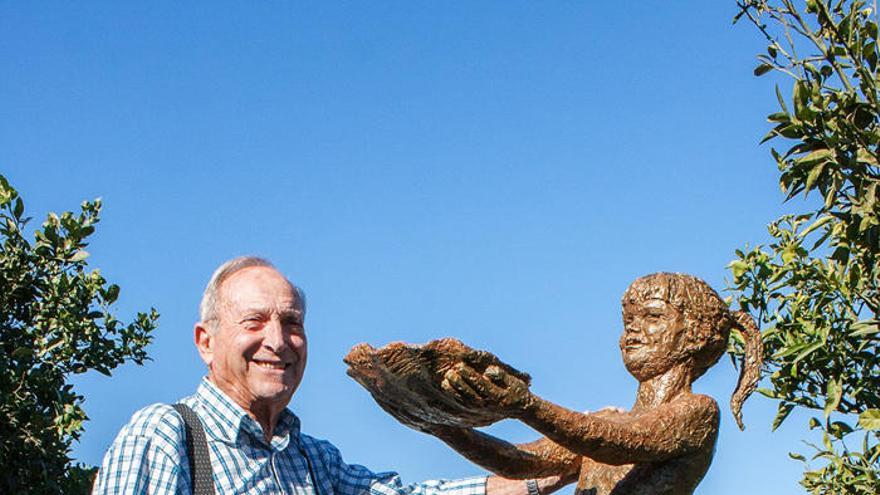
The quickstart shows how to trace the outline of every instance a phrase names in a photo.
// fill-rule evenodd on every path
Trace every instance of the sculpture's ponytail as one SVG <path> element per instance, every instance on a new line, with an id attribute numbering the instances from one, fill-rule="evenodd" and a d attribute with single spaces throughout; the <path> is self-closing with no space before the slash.
<path id="1" fill-rule="evenodd" d="M 735 322 L 733 326 L 741 335 L 745 345 L 745 352 L 741 363 L 739 380 L 730 401 L 730 407 L 739 428 L 744 431 L 744 425 L 742 419 L 742 405 L 755 389 L 760 378 L 760 374 L 763 361 L 763 345 L 761 333 L 751 315 L 743 311 L 733 312 Z"/>

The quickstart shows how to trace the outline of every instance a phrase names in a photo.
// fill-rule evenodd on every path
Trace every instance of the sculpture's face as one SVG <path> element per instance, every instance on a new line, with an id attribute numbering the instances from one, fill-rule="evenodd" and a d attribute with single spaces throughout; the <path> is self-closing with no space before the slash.
<path id="1" fill-rule="evenodd" d="M 661 374 L 668 370 L 686 354 L 684 346 L 687 327 L 684 315 L 664 299 L 650 296 L 643 298 L 634 298 L 623 302 L 624 333 L 619 341 L 625 366 L 630 373 L 640 381 L 643 381 Z"/>
<path id="2" fill-rule="evenodd" d="M 234 274 L 222 284 L 219 302 L 217 328 L 212 332 L 210 348 L 207 358 L 211 380 L 241 406 L 248 410 L 259 404 L 286 406 L 301 380 L 304 372 L 307 354 L 306 338 L 303 326 L 304 313 L 302 303 L 292 285 L 276 270 L 266 267 L 250 267 Z"/>

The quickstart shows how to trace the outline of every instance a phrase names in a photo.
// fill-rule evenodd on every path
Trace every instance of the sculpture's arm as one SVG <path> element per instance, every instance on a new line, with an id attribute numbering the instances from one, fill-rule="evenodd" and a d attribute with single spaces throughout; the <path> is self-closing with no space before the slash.
<path id="1" fill-rule="evenodd" d="M 690 395 L 638 415 L 619 415 L 585 414 L 573 411 L 546 401 L 531 393 L 525 383 L 498 368 L 489 367 L 483 375 L 466 366 L 459 366 L 445 374 L 444 388 L 454 392 L 462 401 L 480 404 L 521 420 L 564 448 L 603 463 L 616 465 L 664 460 L 690 453 L 713 443 L 719 422 L 719 411 L 716 402 L 707 396 Z"/>
<path id="2" fill-rule="evenodd" d="M 714 400 L 706 396 L 694 395 L 673 403 L 663 405 L 637 416 L 617 419 L 599 417 L 594 414 L 584 414 L 564 408 L 532 395 L 532 401 L 517 418 L 564 447 L 603 463 L 615 465 L 659 461 L 685 455 L 714 444 L 719 422 L 719 409 Z"/>
<path id="3" fill-rule="evenodd" d="M 474 429 L 434 425 L 427 431 L 432 434 L 473 462 L 498 475 L 514 479 L 539 478 L 551 476 L 559 476 L 563 485 L 575 480 L 580 462 L 579 456 L 547 439 L 541 439 L 531 443 L 515 445 Z"/>

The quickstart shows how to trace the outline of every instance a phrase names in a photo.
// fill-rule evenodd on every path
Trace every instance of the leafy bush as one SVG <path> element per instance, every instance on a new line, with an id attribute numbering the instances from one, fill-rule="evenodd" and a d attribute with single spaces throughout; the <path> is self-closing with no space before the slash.
<path id="1" fill-rule="evenodd" d="M 24 216 L 24 201 L 0 174 L 0 323 L 0 467 L 0 493 L 83 493 L 89 490 L 95 469 L 72 465 L 69 455 L 72 442 L 80 436 L 86 416 L 82 408 L 83 399 L 67 381 L 71 375 L 93 370 L 109 375 L 112 369 L 128 360 L 141 364 L 148 358 L 144 349 L 151 339 L 150 332 L 155 328 L 158 316 L 155 310 L 137 315 L 132 323 L 122 323 L 111 314 L 110 307 L 118 297 L 120 287 L 108 283 L 97 270 L 87 270 L 86 240 L 94 231 L 99 219 L 101 201 L 83 202 L 80 213 L 51 214 L 28 242 L 24 231 L 30 219 Z"/>
<path id="2" fill-rule="evenodd" d="M 863 1 L 810 0 L 801 6 L 790 0 L 739 0 L 740 11 L 735 20 L 748 19 L 764 36 L 769 45 L 754 72 L 758 76 L 774 71 L 790 78 L 794 84 L 787 98 L 776 88 L 780 109 L 767 117 L 773 126 L 763 141 L 784 139 L 786 150 L 770 149 L 780 173 L 780 186 L 787 200 L 809 193 L 802 214 L 784 216 L 769 224 L 771 244 L 736 251 L 736 258 L 730 265 L 736 302 L 765 325 L 766 366 L 771 387 L 759 391 L 780 402 L 773 428 L 778 427 L 796 406 L 823 411 L 811 419 L 808 427 L 821 431 L 822 439 L 809 461 L 802 454 L 790 454 L 807 465 L 801 484 L 812 494 L 880 494 L 880 328 L 877 324 L 880 310 L 880 203 L 878 199 L 880 126 L 880 100 L 878 96 L 878 14 Z"/>

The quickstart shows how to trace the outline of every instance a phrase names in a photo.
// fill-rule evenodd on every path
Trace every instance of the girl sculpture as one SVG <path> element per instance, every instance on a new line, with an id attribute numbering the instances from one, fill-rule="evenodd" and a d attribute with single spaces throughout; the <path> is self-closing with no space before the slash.
<path id="1" fill-rule="evenodd" d="M 658 273 L 641 278 L 630 285 L 623 297 L 624 332 L 619 343 L 626 369 L 640 382 L 635 403 L 630 411 L 604 410 L 593 414 L 576 412 L 547 401 L 530 392 L 527 382 L 504 366 L 489 366 L 481 371 L 465 362 L 458 362 L 443 374 L 441 388 L 460 403 L 480 407 L 499 416 L 518 419 L 543 434 L 544 438 L 529 444 L 514 445 L 468 427 L 421 423 L 419 429 L 435 435 L 469 459 L 506 478 L 558 477 L 562 483 L 578 480 L 577 495 L 692 494 L 711 463 L 719 426 L 719 406 L 711 397 L 692 393 L 691 384 L 716 362 L 726 350 L 731 328 L 742 333 L 746 353 L 738 384 L 731 400 L 731 409 L 741 429 L 741 406 L 756 385 L 762 361 L 761 336 L 753 320 L 745 313 L 732 313 L 714 290 L 699 278 L 681 274 Z"/>

